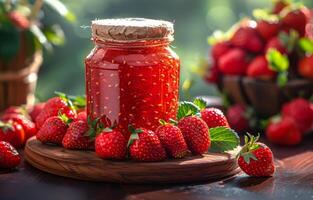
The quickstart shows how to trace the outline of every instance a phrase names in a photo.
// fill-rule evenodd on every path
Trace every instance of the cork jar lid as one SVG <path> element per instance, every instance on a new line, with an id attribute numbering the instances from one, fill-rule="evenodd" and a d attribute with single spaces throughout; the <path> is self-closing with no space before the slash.
<path id="1" fill-rule="evenodd" d="M 93 39 L 97 40 L 106 41 L 114 41 L 127 42 L 143 40 L 156 40 L 161 39 L 161 40 L 165 39 L 171 41 L 173 40 L 173 34 L 174 32 L 173 23 L 166 21 L 141 18 L 123 18 L 119 19 L 104 19 L 96 20 L 92 21 L 92 35 Z"/>

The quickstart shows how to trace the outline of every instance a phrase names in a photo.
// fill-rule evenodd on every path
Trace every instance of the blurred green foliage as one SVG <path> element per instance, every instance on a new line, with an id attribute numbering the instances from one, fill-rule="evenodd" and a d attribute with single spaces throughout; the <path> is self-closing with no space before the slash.
<path id="1" fill-rule="evenodd" d="M 61 23 L 67 38 L 66 42 L 64 46 L 55 48 L 53 54 L 47 53 L 46 58 L 40 73 L 37 91 L 37 96 L 39 100 L 43 100 L 53 95 L 54 90 L 62 91 L 72 94 L 83 94 L 85 89 L 84 82 L 84 59 L 94 45 L 90 40 L 90 21 L 97 18 L 139 17 L 151 18 L 168 20 L 175 23 L 175 42 L 172 44 L 175 50 L 181 58 L 181 81 L 191 77 L 190 68 L 197 65 L 198 61 L 208 56 L 209 46 L 207 43 L 207 37 L 216 29 L 226 30 L 233 24 L 243 17 L 251 14 L 253 9 L 267 7 L 271 5 L 271 0 L 74 0 L 64 0 L 63 2 L 74 12 L 77 18 L 76 24 L 72 25 L 64 23 L 61 19 L 54 15 L 49 16 L 49 11 L 46 18 L 52 22 L 57 22 Z M 216 94 L 216 89 L 202 81 L 200 77 L 196 77 L 194 81 L 194 86 L 190 92 L 190 96 L 201 95 L 212 95 Z M 313 0 L 304 0 L 303 3 L 309 7 L 313 7 Z M 183 92 L 180 97 L 185 98 Z"/>

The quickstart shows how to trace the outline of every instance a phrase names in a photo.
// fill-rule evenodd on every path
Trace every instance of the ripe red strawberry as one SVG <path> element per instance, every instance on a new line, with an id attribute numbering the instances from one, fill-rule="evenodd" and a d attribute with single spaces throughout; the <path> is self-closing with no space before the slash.
<path id="1" fill-rule="evenodd" d="M 8 14 L 8 17 L 13 24 L 17 27 L 22 30 L 28 29 L 30 26 L 30 21 L 23 15 L 19 12 L 15 11 L 13 11 Z"/>
<path id="2" fill-rule="evenodd" d="M 155 132 L 160 140 L 168 155 L 175 158 L 180 158 L 185 157 L 188 151 L 187 145 L 182 134 L 182 133 L 179 128 L 171 124 L 167 123 L 164 122 L 166 121 L 160 121 L 162 125 L 158 127 Z"/>
<path id="3" fill-rule="evenodd" d="M 229 51 L 219 59 L 218 65 L 221 72 L 225 74 L 232 75 L 244 75 L 246 72 L 247 67 L 248 63 L 246 56 L 246 52 L 238 48 L 235 48 Z"/>
<path id="4" fill-rule="evenodd" d="M 68 101 L 70 100 L 59 97 L 53 97 L 47 101 L 41 113 L 37 116 L 36 121 L 36 125 L 39 130 L 41 127 L 47 119 L 53 116 L 57 116 L 59 113 L 64 114 L 69 118 L 71 119 L 75 119 L 76 118 L 76 114 L 75 110 L 72 109 L 69 104 Z"/>
<path id="5" fill-rule="evenodd" d="M 7 121 L 10 120 L 14 121 L 18 123 L 22 126 L 25 133 L 25 141 L 31 137 L 35 135 L 36 135 L 37 131 L 35 123 L 34 123 L 24 116 L 19 114 L 8 114 L 4 116 L 0 119 Z"/>
<path id="6" fill-rule="evenodd" d="M 16 167 L 20 164 L 21 160 L 21 159 L 18 152 L 17 151 L 10 143 L 4 141 L 0 141 L 0 168 L 12 168 Z"/>
<path id="7" fill-rule="evenodd" d="M 248 26 L 246 27 L 241 27 L 236 31 L 231 39 L 231 42 L 234 46 L 245 49 L 246 50 L 253 53 L 259 53 L 263 50 L 264 44 L 263 46 L 263 42 L 258 33 L 254 28 Z"/>
<path id="8" fill-rule="evenodd" d="M 265 48 L 265 52 L 266 52 L 270 49 L 275 49 L 281 53 L 283 54 L 287 54 L 287 50 L 285 46 L 283 44 L 278 37 L 274 37 L 270 39 L 267 43 Z"/>
<path id="9" fill-rule="evenodd" d="M 266 136 L 269 141 L 275 144 L 290 146 L 296 145 L 300 143 L 302 139 L 302 135 L 298 129 L 294 121 L 289 117 L 284 117 L 278 121 L 272 120 L 266 129 Z"/>
<path id="10" fill-rule="evenodd" d="M 225 116 L 221 110 L 216 108 L 206 108 L 201 111 L 201 117 L 203 121 L 207 124 L 208 128 L 212 128 L 222 126 L 229 127 L 228 121 L 227 120 Z"/>
<path id="11" fill-rule="evenodd" d="M 11 121 L 4 121 L 6 122 L 0 121 L 0 141 L 4 141 L 8 142 L 14 146 L 16 148 L 20 148 L 24 145 L 25 139 L 25 134 L 23 129 L 21 125 L 19 123 L 9 120 Z"/>
<path id="12" fill-rule="evenodd" d="M 249 121 L 246 115 L 247 110 L 246 110 L 245 106 L 244 106 L 240 104 L 236 104 L 228 108 L 226 116 L 227 116 L 227 119 L 231 128 L 239 132 L 247 131 L 249 128 Z"/>
<path id="13" fill-rule="evenodd" d="M 263 39 L 268 40 L 273 37 L 277 35 L 280 29 L 280 23 L 277 21 L 272 21 L 274 22 L 263 20 L 261 20 L 257 22 L 257 30 L 260 35 Z"/>
<path id="14" fill-rule="evenodd" d="M 292 10 L 289 12 L 284 16 L 283 15 L 282 22 L 283 26 L 287 28 L 288 30 L 293 29 L 297 31 L 301 37 L 305 35 L 305 29 L 306 25 L 308 22 L 307 17 L 304 10 L 302 9 L 295 9 L 297 10 Z"/>
<path id="15" fill-rule="evenodd" d="M 249 65 L 247 71 L 247 76 L 254 78 L 265 79 L 271 79 L 275 76 L 276 72 L 272 70 L 269 66 L 267 59 L 262 55 L 263 56 L 258 56 L 253 59 Z"/>
<path id="16" fill-rule="evenodd" d="M 211 142 L 210 139 L 209 130 L 207 125 L 201 118 L 194 116 L 183 117 L 178 123 L 178 126 L 182 133 L 189 149 L 190 151 L 191 149 L 192 153 L 198 155 L 198 154 L 202 154 L 208 151 L 210 147 Z"/>
<path id="17" fill-rule="evenodd" d="M 220 42 L 212 46 L 212 48 L 211 52 L 212 56 L 216 62 L 221 56 L 222 56 L 228 52 L 228 51 L 232 49 L 231 43 L 228 41 L 222 41 L 224 42 Z"/>
<path id="18" fill-rule="evenodd" d="M 307 133 L 311 131 L 313 127 L 313 111 L 310 106 L 311 106 L 309 101 L 305 99 L 301 98 L 297 98 L 288 103 L 284 103 L 282 110 L 282 116 L 285 117 L 289 117 L 293 119 L 295 121 L 296 125 L 301 133 Z"/>
<path id="19" fill-rule="evenodd" d="M 41 112 L 43 109 L 45 105 L 45 103 L 38 103 L 34 105 L 29 111 L 30 112 L 28 112 L 33 122 L 35 122 L 35 121 L 37 117 Z"/>
<path id="20" fill-rule="evenodd" d="M 142 128 L 140 129 L 131 129 L 132 134 L 130 138 L 128 146 L 131 159 L 138 161 L 145 161 L 149 162 L 156 161 L 161 161 L 165 159 L 166 159 L 166 153 L 157 135 L 153 131 Z"/>
<path id="21" fill-rule="evenodd" d="M 98 156 L 104 159 L 124 159 L 126 155 L 127 143 L 127 141 L 124 136 L 120 131 L 108 128 L 105 128 L 100 134 L 96 136 L 95 143 L 95 151 L 97 155 Z"/>
<path id="22" fill-rule="evenodd" d="M 272 13 L 277 14 L 278 14 L 286 7 L 290 5 L 290 3 L 288 1 L 284 0 L 279 0 L 281 1 L 277 1 L 274 6 L 272 10 Z"/>
<path id="23" fill-rule="evenodd" d="M 238 164 L 241 169 L 249 176 L 262 177 L 272 176 L 273 175 L 275 171 L 275 167 L 273 158 L 273 154 L 272 152 L 265 144 L 257 142 L 258 138 L 259 137 L 254 137 L 250 135 L 246 136 L 245 137 L 245 144 L 242 148 L 238 155 L 239 156 L 238 160 Z"/>
<path id="24" fill-rule="evenodd" d="M 94 144 L 90 137 L 86 136 L 86 134 L 89 129 L 87 122 L 88 121 L 83 121 L 79 120 L 71 123 L 64 136 L 62 142 L 63 147 L 69 149 L 76 149 L 85 150 L 90 149 L 93 145 Z"/>
<path id="25" fill-rule="evenodd" d="M 77 120 L 87 121 L 87 112 L 85 111 L 81 111 L 83 112 L 80 112 L 77 114 L 77 118 L 74 120 L 76 120 L 79 121 Z"/>
<path id="26" fill-rule="evenodd" d="M 51 143 L 55 144 L 62 145 L 62 141 L 65 134 L 67 130 L 70 120 L 64 115 L 60 116 L 53 116 L 47 119 L 44 123 L 39 131 L 38 132 L 37 131 L 36 138 L 43 143 Z"/>
<path id="27" fill-rule="evenodd" d="M 313 79 L 313 55 L 310 55 L 305 57 L 300 60 L 298 66 L 298 70 L 299 74 L 303 76 L 304 77 L 308 78 Z"/>
<path id="28" fill-rule="evenodd" d="M 23 115 L 27 117 L 27 112 L 25 108 L 21 106 L 12 106 L 8 108 L 4 111 L 4 112 L 2 116 L 3 118 L 6 115 L 14 114 L 18 114 Z"/>

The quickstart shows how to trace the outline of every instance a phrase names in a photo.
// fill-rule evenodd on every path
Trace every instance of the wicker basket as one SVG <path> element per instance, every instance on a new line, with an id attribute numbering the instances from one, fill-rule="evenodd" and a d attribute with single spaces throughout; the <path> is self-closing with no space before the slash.
<path id="1" fill-rule="evenodd" d="M 34 56 L 32 61 L 29 65 L 18 70 L 1 72 L 0 75 L 0 111 L 1 111 L 10 106 L 25 104 L 27 105 L 31 105 L 35 102 L 35 97 L 34 95 L 37 81 L 37 77 L 38 71 L 42 62 L 42 53 L 43 52 L 39 51 L 34 54 Z"/>
<path id="2" fill-rule="evenodd" d="M 232 76 L 224 76 L 221 85 L 222 91 L 226 92 L 233 102 L 252 106 L 260 117 L 268 117 L 278 113 L 280 111 L 282 104 L 296 97 L 303 96 L 301 97 L 309 98 L 313 93 L 313 81 L 305 79 L 297 79 L 291 80 L 283 87 L 278 87 L 275 81 L 266 81 L 253 79 L 248 77 Z"/>

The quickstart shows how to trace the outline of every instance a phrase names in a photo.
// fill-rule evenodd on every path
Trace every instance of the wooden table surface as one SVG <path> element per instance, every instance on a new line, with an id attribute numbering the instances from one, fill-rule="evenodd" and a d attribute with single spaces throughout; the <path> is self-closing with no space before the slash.
<path id="1" fill-rule="evenodd" d="M 103 183 L 80 181 L 48 174 L 40 171 L 34 168 L 24 161 L 17 171 L 10 172 L 1 172 L 0 177 L 0 200 L 33 200 L 37 199 L 48 200 L 66 200 L 121 199 L 138 200 L 142 199 L 153 200 L 159 200 L 163 199 L 174 200 L 178 200 L 189 199 L 193 200 L 212 199 L 251 199 L 255 200 L 260 199 L 313 199 L 313 137 L 308 137 L 303 144 L 297 147 L 292 147 L 286 148 L 272 146 L 276 159 L 277 171 L 274 177 L 268 178 L 250 178 L 242 174 L 222 180 L 217 180 L 214 182 L 207 182 L 187 184 L 155 185 L 126 185 Z"/>

